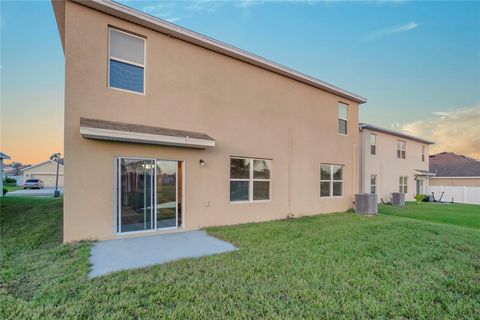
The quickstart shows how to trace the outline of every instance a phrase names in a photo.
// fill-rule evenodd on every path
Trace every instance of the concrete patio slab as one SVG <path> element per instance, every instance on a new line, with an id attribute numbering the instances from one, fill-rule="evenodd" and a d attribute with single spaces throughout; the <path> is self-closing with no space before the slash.
<path id="1" fill-rule="evenodd" d="M 189 231 L 151 236 L 103 241 L 95 242 L 91 251 L 90 262 L 92 266 L 89 275 L 91 278 L 122 270 L 136 269 L 186 258 L 192 258 L 237 250 L 237 248 L 229 243 L 208 235 L 206 231 Z"/>
<path id="2" fill-rule="evenodd" d="M 53 197 L 55 189 L 56 188 L 45 188 L 41 189 L 23 189 L 9 192 L 5 195 L 8 197 L 19 196 L 51 196 Z M 63 188 L 59 188 L 60 194 L 63 195 L 64 193 Z"/>

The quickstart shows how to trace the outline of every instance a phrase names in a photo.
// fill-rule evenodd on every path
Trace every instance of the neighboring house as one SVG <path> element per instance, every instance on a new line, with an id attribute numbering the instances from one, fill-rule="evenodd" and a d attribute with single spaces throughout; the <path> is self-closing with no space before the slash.
<path id="1" fill-rule="evenodd" d="M 18 186 L 22 186 L 23 184 L 23 176 L 22 171 L 26 168 L 30 167 L 30 165 L 25 165 L 19 164 L 16 166 L 12 166 L 13 162 L 11 164 L 4 166 L 4 172 L 3 174 L 5 178 L 8 177 L 9 179 L 13 179 L 16 181 L 16 185 Z"/>
<path id="2" fill-rule="evenodd" d="M 443 195 L 442 201 L 450 201 L 476 204 L 480 204 L 480 161 L 450 152 L 443 152 L 430 156 L 430 171 L 436 175 L 430 179 L 431 191 L 433 191 L 437 200 Z"/>
<path id="3" fill-rule="evenodd" d="M 359 156 L 360 168 L 359 173 L 360 193 L 376 193 L 380 202 L 382 198 L 386 203 L 390 198 L 392 192 L 401 192 L 406 194 L 406 200 L 413 200 L 416 194 L 429 195 L 429 179 L 432 175 L 429 171 L 429 147 L 433 142 L 399 132 L 364 123 L 360 123 L 360 152 Z"/>
<path id="4" fill-rule="evenodd" d="M 97 0 L 93 1 L 52 1 L 65 55 L 65 158 L 69 165 L 65 169 L 64 226 L 64 241 L 87 239 L 110 239 L 136 234 L 190 230 L 208 226 L 234 224 L 285 218 L 288 214 L 305 215 L 341 211 L 351 208 L 357 187 L 358 107 L 367 100 L 362 97 L 241 50 L 114 2 Z"/>
<path id="5" fill-rule="evenodd" d="M 3 176 L 4 178 L 3 171 L 3 166 L 4 168 L 3 160 L 10 160 L 10 156 L 9 156 L 4 153 L 0 152 L 0 178 L 1 176 L 0 183 L 0 197 L 3 197 Z"/>
<path id="6" fill-rule="evenodd" d="M 26 181 L 28 179 L 39 179 L 43 181 L 45 187 L 55 187 L 56 181 L 57 163 L 54 161 L 49 159 L 49 160 L 35 164 L 29 167 L 22 170 L 23 177 L 23 181 Z M 59 159 L 59 173 L 58 186 L 63 188 L 64 182 L 64 163 L 63 159 Z"/>
<path id="7" fill-rule="evenodd" d="M 10 164 L 4 166 L 4 177 L 12 177 L 19 176 L 24 169 L 29 167 L 32 165 L 20 165 L 17 167 L 12 166 L 12 164 Z"/>

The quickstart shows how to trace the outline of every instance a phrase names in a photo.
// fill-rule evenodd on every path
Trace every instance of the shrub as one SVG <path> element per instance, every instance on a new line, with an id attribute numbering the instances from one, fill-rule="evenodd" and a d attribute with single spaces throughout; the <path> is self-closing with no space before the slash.
<path id="1" fill-rule="evenodd" d="M 16 180 L 12 178 L 8 177 L 5 177 L 4 181 L 7 185 L 8 184 L 16 183 Z"/>
<path id="2" fill-rule="evenodd" d="M 7 188 L 3 187 L 3 195 L 4 195 L 8 192 Z"/>
<path id="3" fill-rule="evenodd" d="M 425 196 L 421 194 L 417 194 L 416 196 L 415 194 L 415 198 L 417 205 L 419 205 L 421 201 L 422 202 L 425 198 Z"/>

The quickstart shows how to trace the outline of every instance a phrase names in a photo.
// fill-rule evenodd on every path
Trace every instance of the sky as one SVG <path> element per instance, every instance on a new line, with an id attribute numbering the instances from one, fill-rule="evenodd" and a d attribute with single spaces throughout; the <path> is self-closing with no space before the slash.
<path id="1" fill-rule="evenodd" d="M 360 120 L 387 128 L 404 131 L 436 142 L 430 152 L 450 151 L 480 159 L 480 1 L 381 1 L 269 1 L 250 0 L 228 1 L 197 0 L 191 1 L 148 1 L 120 0 L 121 3 L 269 59 L 365 97 L 369 102 L 360 107 Z M 63 150 L 64 57 L 53 12 L 50 1 L 0 1 L 0 48 L 1 128 L 0 150 L 12 156 L 12 160 L 27 163 L 43 161 L 53 153 Z"/>

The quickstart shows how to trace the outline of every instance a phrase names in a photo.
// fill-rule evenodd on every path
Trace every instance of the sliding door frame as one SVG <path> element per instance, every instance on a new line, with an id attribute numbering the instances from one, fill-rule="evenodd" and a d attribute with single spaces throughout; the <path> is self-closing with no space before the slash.
<path id="1" fill-rule="evenodd" d="M 162 159 L 138 157 L 119 156 L 114 158 L 114 229 L 114 235 L 130 235 L 146 233 L 150 233 L 183 229 L 185 228 L 185 181 L 185 161 L 183 160 Z M 153 174 L 154 178 L 150 180 L 153 185 L 153 211 L 152 216 L 154 228 L 145 230 L 129 231 L 125 232 L 121 232 L 121 174 L 119 174 L 122 159 L 137 160 L 145 160 L 154 162 L 154 170 Z M 157 161 L 169 161 L 176 162 L 176 176 L 175 180 L 176 184 L 176 209 L 175 226 L 157 229 Z M 182 169 L 182 195 L 179 194 L 178 167 L 179 163 Z M 179 214 L 178 210 L 179 206 L 179 196 L 181 196 L 182 211 L 180 212 L 182 224 L 179 226 L 178 222 Z"/>

